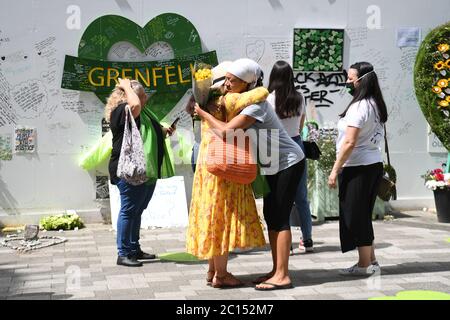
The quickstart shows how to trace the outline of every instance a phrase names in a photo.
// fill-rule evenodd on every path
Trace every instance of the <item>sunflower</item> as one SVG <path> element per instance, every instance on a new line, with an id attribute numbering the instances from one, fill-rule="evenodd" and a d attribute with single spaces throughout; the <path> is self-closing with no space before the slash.
<path id="1" fill-rule="evenodd" d="M 450 48 L 450 46 L 447 44 L 439 44 L 438 46 L 438 50 L 443 53 L 449 50 Z"/>
<path id="2" fill-rule="evenodd" d="M 442 88 L 446 88 L 448 85 L 448 80 L 446 79 L 440 79 L 437 84 L 438 86 Z"/>
<path id="3" fill-rule="evenodd" d="M 437 86 L 434 86 L 432 89 L 433 92 L 437 94 L 440 94 L 442 91 L 441 87 Z"/>
<path id="4" fill-rule="evenodd" d="M 445 66 L 448 68 L 450 68 L 450 59 L 447 59 L 445 63 Z"/>
<path id="5" fill-rule="evenodd" d="M 438 103 L 440 107 L 447 107 L 449 106 L 449 102 L 445 100 L 440 100 Z"/>
<path id="6" fill-rule="evenodd" d="M 442 61 L 437 62 L 435 65 L 434 63 L 434 68 L 438 70 L 441 70 L 445 67 L 445 63 Z"/>
<path id="7" fill-rule="evenodd" d="M 450 103 L 450 95 L 449 95 L 447 96 L 446 97 L 446 101 Z"/>

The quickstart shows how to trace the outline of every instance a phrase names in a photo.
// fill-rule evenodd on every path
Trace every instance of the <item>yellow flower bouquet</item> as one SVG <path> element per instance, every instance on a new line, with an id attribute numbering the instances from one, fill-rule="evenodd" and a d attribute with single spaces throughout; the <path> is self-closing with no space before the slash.
<path id="1" fill-rule="evenodd" d="M 210 92 L 210 87 L 212 86 L 213 82 L 211 66 L 203 63 L 195 63 L 193 72 L 192 73 L 192 87 L 193 95 L 195 100 L 202 108 L 206 107 L 209 98 Z"/>

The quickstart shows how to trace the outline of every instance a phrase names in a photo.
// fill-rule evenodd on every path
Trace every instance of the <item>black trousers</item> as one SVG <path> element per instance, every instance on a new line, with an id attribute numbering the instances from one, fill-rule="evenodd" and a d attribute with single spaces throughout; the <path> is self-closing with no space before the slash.
<path id="1" fill-rule="evenodd" d="M 267 175 L 266 177 L 271 191 L 264 199 L 264 204 L 263 211 L 265 220 L 269 231 L 278 231 L 290 230 L 290 215 L 294 201 L 298 185 L 305 166 L 305 159 L 296 164 L 273 175 Z"/>
<path id="2" fill-rule="evenodd" d="M 361 246 L 372 246 L 374 238 L 372 222 L 372 214 L 377 194 L 377 190 L 383 174 L 383 163 L 376 163 L 370 165 L 350 167 L 345 167 L 338 178 L 339 188 L 339 221 L 341 249 L 343 253 L 354 249 Z"/>

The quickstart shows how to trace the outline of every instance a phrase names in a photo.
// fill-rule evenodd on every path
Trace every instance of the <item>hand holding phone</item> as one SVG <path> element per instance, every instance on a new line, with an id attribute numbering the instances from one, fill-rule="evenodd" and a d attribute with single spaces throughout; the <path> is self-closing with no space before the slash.
<path id="1" fill-rule="evenodd" d="M 180 119 L 180 117 L 177 117 L 171 125 L 170 127 L 174 129 L 175 129 L 175 127 L 177 123 Z"/>

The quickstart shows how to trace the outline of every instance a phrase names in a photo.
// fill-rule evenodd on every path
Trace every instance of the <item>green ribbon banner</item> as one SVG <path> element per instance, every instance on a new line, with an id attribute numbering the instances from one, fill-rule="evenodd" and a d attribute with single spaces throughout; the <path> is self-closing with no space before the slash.
<path id="1" fill-rule="evenodd" d="M 215 51 L 182 57 L 176 59 L 157 61 L 135 62 L 118 62 L 88 59 L 66 55 L 65 60 L 61 87 L 67 89 L 93 92 L 97 94 L 109 94 L 114 88 L 117 83 L 117 78 L 126 78 L 138 80 L 145 87 L 148 92 L 168 93 L 185 91 L 192 87 L 192 69 L 195 62 L 202 62 L 213 66 L 217 65 L 217 56 Z"/>

